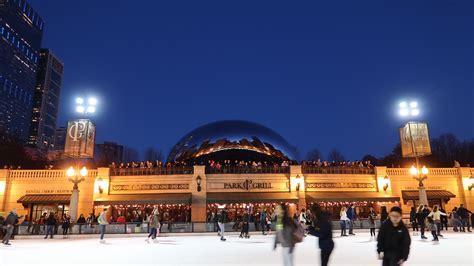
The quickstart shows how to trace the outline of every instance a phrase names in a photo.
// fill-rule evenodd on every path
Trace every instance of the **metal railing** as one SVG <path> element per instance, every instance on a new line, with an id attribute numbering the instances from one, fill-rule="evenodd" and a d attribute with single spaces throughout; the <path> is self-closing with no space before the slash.
<path id="1" fill-rule="evenodd" d="M 458 169 L 456 168 L 431 168 L 430 167 L 428 176 L 455 176 L 459 175 Z M 410 168 L 387 168 L 386 173 L 387 171 L 387 175 L 392 176 L 411 176 L 410 172 Z"/>
<path id="2" fill-rule="evenodd" d="M 110 172 L 111 176 L 115 176 L 144 175 L 173 175 L 190 174 L 194 174 L 194 168 L 191 166 L 184 166 L 182 167 L 163 167 L 141 168 L 110 168 Z"/>
<path id="3" fill-rule="evenodd" d="M 214 167 L 206 166 L 206 174 L 234 174 L 257 173 L 289 173 L 290 168 L 288 167 L 276 166 L 224 166 L 218 167 L 220 168 Z"/>
<path id="4" fill-rule="evenodd" d="M 333 166 L 326 167 L 310 166 L 303 166 L 301 171 L 305 174 L 309 174 L 307 173 L 314 174 L 374 174 L 375 172 L 374 168 L 372 167 L 355 167 Z"/>

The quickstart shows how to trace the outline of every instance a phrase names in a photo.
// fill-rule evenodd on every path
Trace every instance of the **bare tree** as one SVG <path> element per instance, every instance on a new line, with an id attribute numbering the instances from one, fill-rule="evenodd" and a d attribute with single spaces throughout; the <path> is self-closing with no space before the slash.
<path id="1" fill-rule="evenodd" d="M 137 150 L 132 148 L 126 147 L 124 147 L 123 152 L 123 162 L 127 162 L 138 161 L 139 159 L 139 154 Z"/>
<path id="2" fill-rule="evenodd" d="M 317 149 L 316 148 L 309 150 L 306 156 L 306 160 L 311 161 L 317 161 L 318 159 L 323 160 L 321 152 Z"/>
<path id="3" fill-rule="evenodd" d="M 155 160 L 163 161 L 163 154 L 161 150 L 151 147 L 150 147 L 146 149 L 144 153 L 144 160 L 157 161 Z"/>
<path id="4" fill-rule="evenodd" d="M 341 152 L 336 149 L 332 149 L 329 153 L 328 156 L 328 160 L 332 162 L 333 161 L 338 162 L 345 161 L 345 157 L 343 156 Z"/>

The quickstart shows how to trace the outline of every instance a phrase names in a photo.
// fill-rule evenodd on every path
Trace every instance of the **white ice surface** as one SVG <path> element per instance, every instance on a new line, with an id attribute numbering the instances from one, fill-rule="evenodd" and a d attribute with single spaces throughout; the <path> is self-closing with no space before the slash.
<path id="1" fill-rule="evenodd" d="M 228 235 L 226 242 L 221 242 L 216 235 L 205 234 L 161 236 L 158 244 L 148 244 L 144 241 L 144 237 L 132 236 L 108 236 L 106 244 L 100 244 L 96 236 L 81 237 L 73 236 L 69 239 L 62 239 L 60 235 L 53 239 L 18 239 L 11 242 L 12 246 L 0 246 L 0 266 L 21 265 L 282 265 L 280 248 L 273 252 L 272 247 L 274 236 L 270 235 L 264 236 L 254 233 L 250 239 L 239 239 L 236 234 Z M 419 236 L 412 236 L 412 246 L 409 259 L 405 265 L 474 265 L 474 233 L 457 233 L 451 232 L 444 235 L 439 244 L 434 244 L 429 240 L 421 241 Z M 367 232 L 358 231 L 356 236 L 343 238 L 335 237 L 336 247 L 331 257 L 330 265 L 382 265 L 376 258 L 375 248 L 376 242 L 370 240 Z M 297 245 L 295 253 L 295 265 L 319 265 L 319 251 L 316 238 L 308 236 L 303 243 Z"/>

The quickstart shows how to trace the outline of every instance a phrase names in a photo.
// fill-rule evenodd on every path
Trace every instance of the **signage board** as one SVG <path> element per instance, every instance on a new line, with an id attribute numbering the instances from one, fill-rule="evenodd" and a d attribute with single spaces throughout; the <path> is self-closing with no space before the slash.
<path id="1" fill-rule="evenodd" d="M 93 158 L 96 133 L 96 127 L 94 123 L 87 119 L 78 119 L 69 121 L 66 133 L 65 152 L 67 156 L 79 158 Z"/>
<path id="2" fill-rule="evenodd" d="M 409 122 L 399 129 L 402 154 L 403 158 L 410 157 L 419 157 L 431 154 L 430 141 L 428 131 L 428 127 L 426 123 Z"/>

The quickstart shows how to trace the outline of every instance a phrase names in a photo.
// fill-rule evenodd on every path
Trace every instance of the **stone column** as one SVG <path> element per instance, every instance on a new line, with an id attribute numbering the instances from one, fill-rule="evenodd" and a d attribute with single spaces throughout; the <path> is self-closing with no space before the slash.
<path id="1" fill-rule="evenodd" d="M 79 190 L 76 188 L 75 187 L 72 191 L 69 207 L 69 214 L 71 217 L 71 222 L 76 222 L 77 218 L 78 209 L 79 197 Z"/>
<path id="2" fill-rule="evenodd" d="M 300 210 L 304 208 L 306 208 L 306 197 L 305 192 L 306 188 L 305 183 L 305 178 L 302 173 L 302 170 L 301 165 L 291 165 L 290 168 L 290 191 L 291 193 L 296 195 L 298 199 L 298 209 Z M 298 184 L 299 186 L 299 191 L 298 188 Z"/>
<path id="3" fill-rule="evenodd" d="M 206 216 L 207 198 L 206 196 L 207 186 L 205 170 L 205 166 L 194 166 L 194 172 L 193 177 L 190 184 L 190 188 L 192 195 L 191 220 L 194 224 L 194 232 L 206 232 Z M 197 179 L 199 176 L 201 179 L 201 188 L 199 192 L 198 190 Z"/>
<path id="4" fill-rule="evenodd" d="M 9 170 L 5 169 L 1 169 L 0 172 L 0 212 L 6 212 L 10 211 L 6 209 L 7 195 L 8 195 L 7 190 L 8 189 L 7 184 L 8 180 Z"/>

